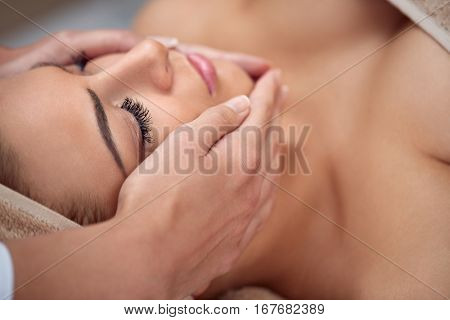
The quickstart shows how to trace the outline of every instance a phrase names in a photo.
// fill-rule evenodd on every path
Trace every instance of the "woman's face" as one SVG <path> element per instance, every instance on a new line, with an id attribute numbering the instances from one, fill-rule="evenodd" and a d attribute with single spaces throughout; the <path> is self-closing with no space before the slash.
<path id="1" fill-rule="evenodd" d="M 146 39 L 127 53 L 103 56 L 88 63 L 81 74 L 74 65 L 65 69 L 55 66 L 41 66 L 12 78 L 0 81 L 0 139 L 8 144 L 17 155 L 22 174 L 30 189 L 38 192 L 38 197 L 49 203 L 55 203 L 72 195 L 93 195 L 111 210 L 115 209 L 119 189 L 124 179 L 164 138 L 172 130 L 183 123 L 191 121 L 207 108 L 240 94 L 248 94 L 254 83 L 241 68 L 227 61 L 212 61 L 212 70 L 207 62 L 196 56 L 188 57 L 174 50 L 169 50 L 157 42 Z M 150 132 L 146 126 L 146 109 L 151 117 Z M 216 71 L 216 81 L 212 81 Z"/>

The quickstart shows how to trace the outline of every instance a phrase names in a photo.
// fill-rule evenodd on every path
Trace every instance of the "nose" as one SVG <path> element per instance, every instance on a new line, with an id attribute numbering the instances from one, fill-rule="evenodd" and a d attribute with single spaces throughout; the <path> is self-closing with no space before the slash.
<path id="1" fill-rule="evenodd" d="M 116 61 L 103 71 L 96 75 L 96 79 L 102 83 L 102 87 L 108 87 L 112 91 L 116 91 L 117 86 L 122 86 L 137 90 L 141 88 L 148 88 L 149 84 L 162 91 L 166 91 L 170 89 L 172 85 L 172 76 L 173 71 L 169 61 L 169 52 L 168 48 L 159 42 L 149 39 L 145 39 Z"/>

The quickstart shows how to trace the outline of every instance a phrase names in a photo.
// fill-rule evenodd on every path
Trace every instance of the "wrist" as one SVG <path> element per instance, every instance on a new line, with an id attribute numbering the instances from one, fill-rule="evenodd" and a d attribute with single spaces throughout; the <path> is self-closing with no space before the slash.
<path id="1" fill-rule="evenodd" d="M 123 270 L 123 274 L 128 277 L 127 281 L 134 284 L 134 287 L 130 287 L 131 292 L 127 297 L 133 296 L 137 299 L 170 299 L 174 298 L 173 282 L 174 272 L 172 260 L 173 251 L 169 247 L 168 239 L 170 232 L 154 217 L 157 216 L 139 212 L 133 215 L 125 216 L 120 214 L 102 224 L 99 231 L 104 233 L 104 239 L 108 244 L 112 255 L 117 256 L 119 261 L 115 268 Z"/>

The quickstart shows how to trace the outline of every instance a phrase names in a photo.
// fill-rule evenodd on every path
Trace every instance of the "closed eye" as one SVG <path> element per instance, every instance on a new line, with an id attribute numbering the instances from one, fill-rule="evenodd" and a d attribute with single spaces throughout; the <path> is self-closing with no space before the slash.
<path id="1" fill-rule="evenodd" d="M 32 66 L 30 69 L 31 70 L 42 67 L 55 67 L 68 73 L 72 75 L 85 75 L 84 70 L 84 69 L 86 65 L 87 61 L 86 59 L 84 60 L 74 60 L 73 64 L 74 62 L 75 68 L 72 66 L 68 67 L 60 64 L 55 63 L 47 62 L 38 63 Z"/>
<path id="2" fill-rule="evenodd" d="M 149 143 L 150 145 L 153 141 L 152 136 L 151 120 L 151 116 L 148 109 L 144 107 L 142 103 L 136 100 L 126 97 L 122 103 L 120 107 L 128 112 L 132 114 L 139 126 L 141 137 L 142 144 Z"/>
<path id="3" fill-rule="evenodd" d="M 47 62 L 41 62 L 43 63 L 38 63 L 32 66 L 30 69 L 31 70 L 42 67 L 55 67 L 60 69 L 68 73 L 73 74 L 73 72 L 72 72 L 64 66 L 59 64 Z"/>

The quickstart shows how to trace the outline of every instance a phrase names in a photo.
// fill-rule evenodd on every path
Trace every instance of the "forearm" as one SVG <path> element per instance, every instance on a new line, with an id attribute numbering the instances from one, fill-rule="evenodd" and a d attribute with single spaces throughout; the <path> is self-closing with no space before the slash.
<path id="1" fill-rule="evenodd" d="M 74 299 L 81 298 L 85 299 L 94 298 L 150 298 L 166 296 L 160 286 L 163 281 L 154 276 L 158 273 L 158 261 L 157 254 L 151 251 L 152 241 L 144 241 L 146 251 L 138 242 L 135 246 L 129 241 L 134 241 L 123 230 L 121 226 L 113 227 L 113 222 L 108 222 L 89 227 L 64 231 L 22 240 L 15 240 L 6 243 L 10 250 L 13 259 L 15 276 L 15 286 L 14 299 Z M 140 286 L 136 285 L 140 277 L 144 278 L 148 275 L 154 275 L 148 281 L 142 281 Z M 147 259 L 152 255 L 155 259 Z"/>

